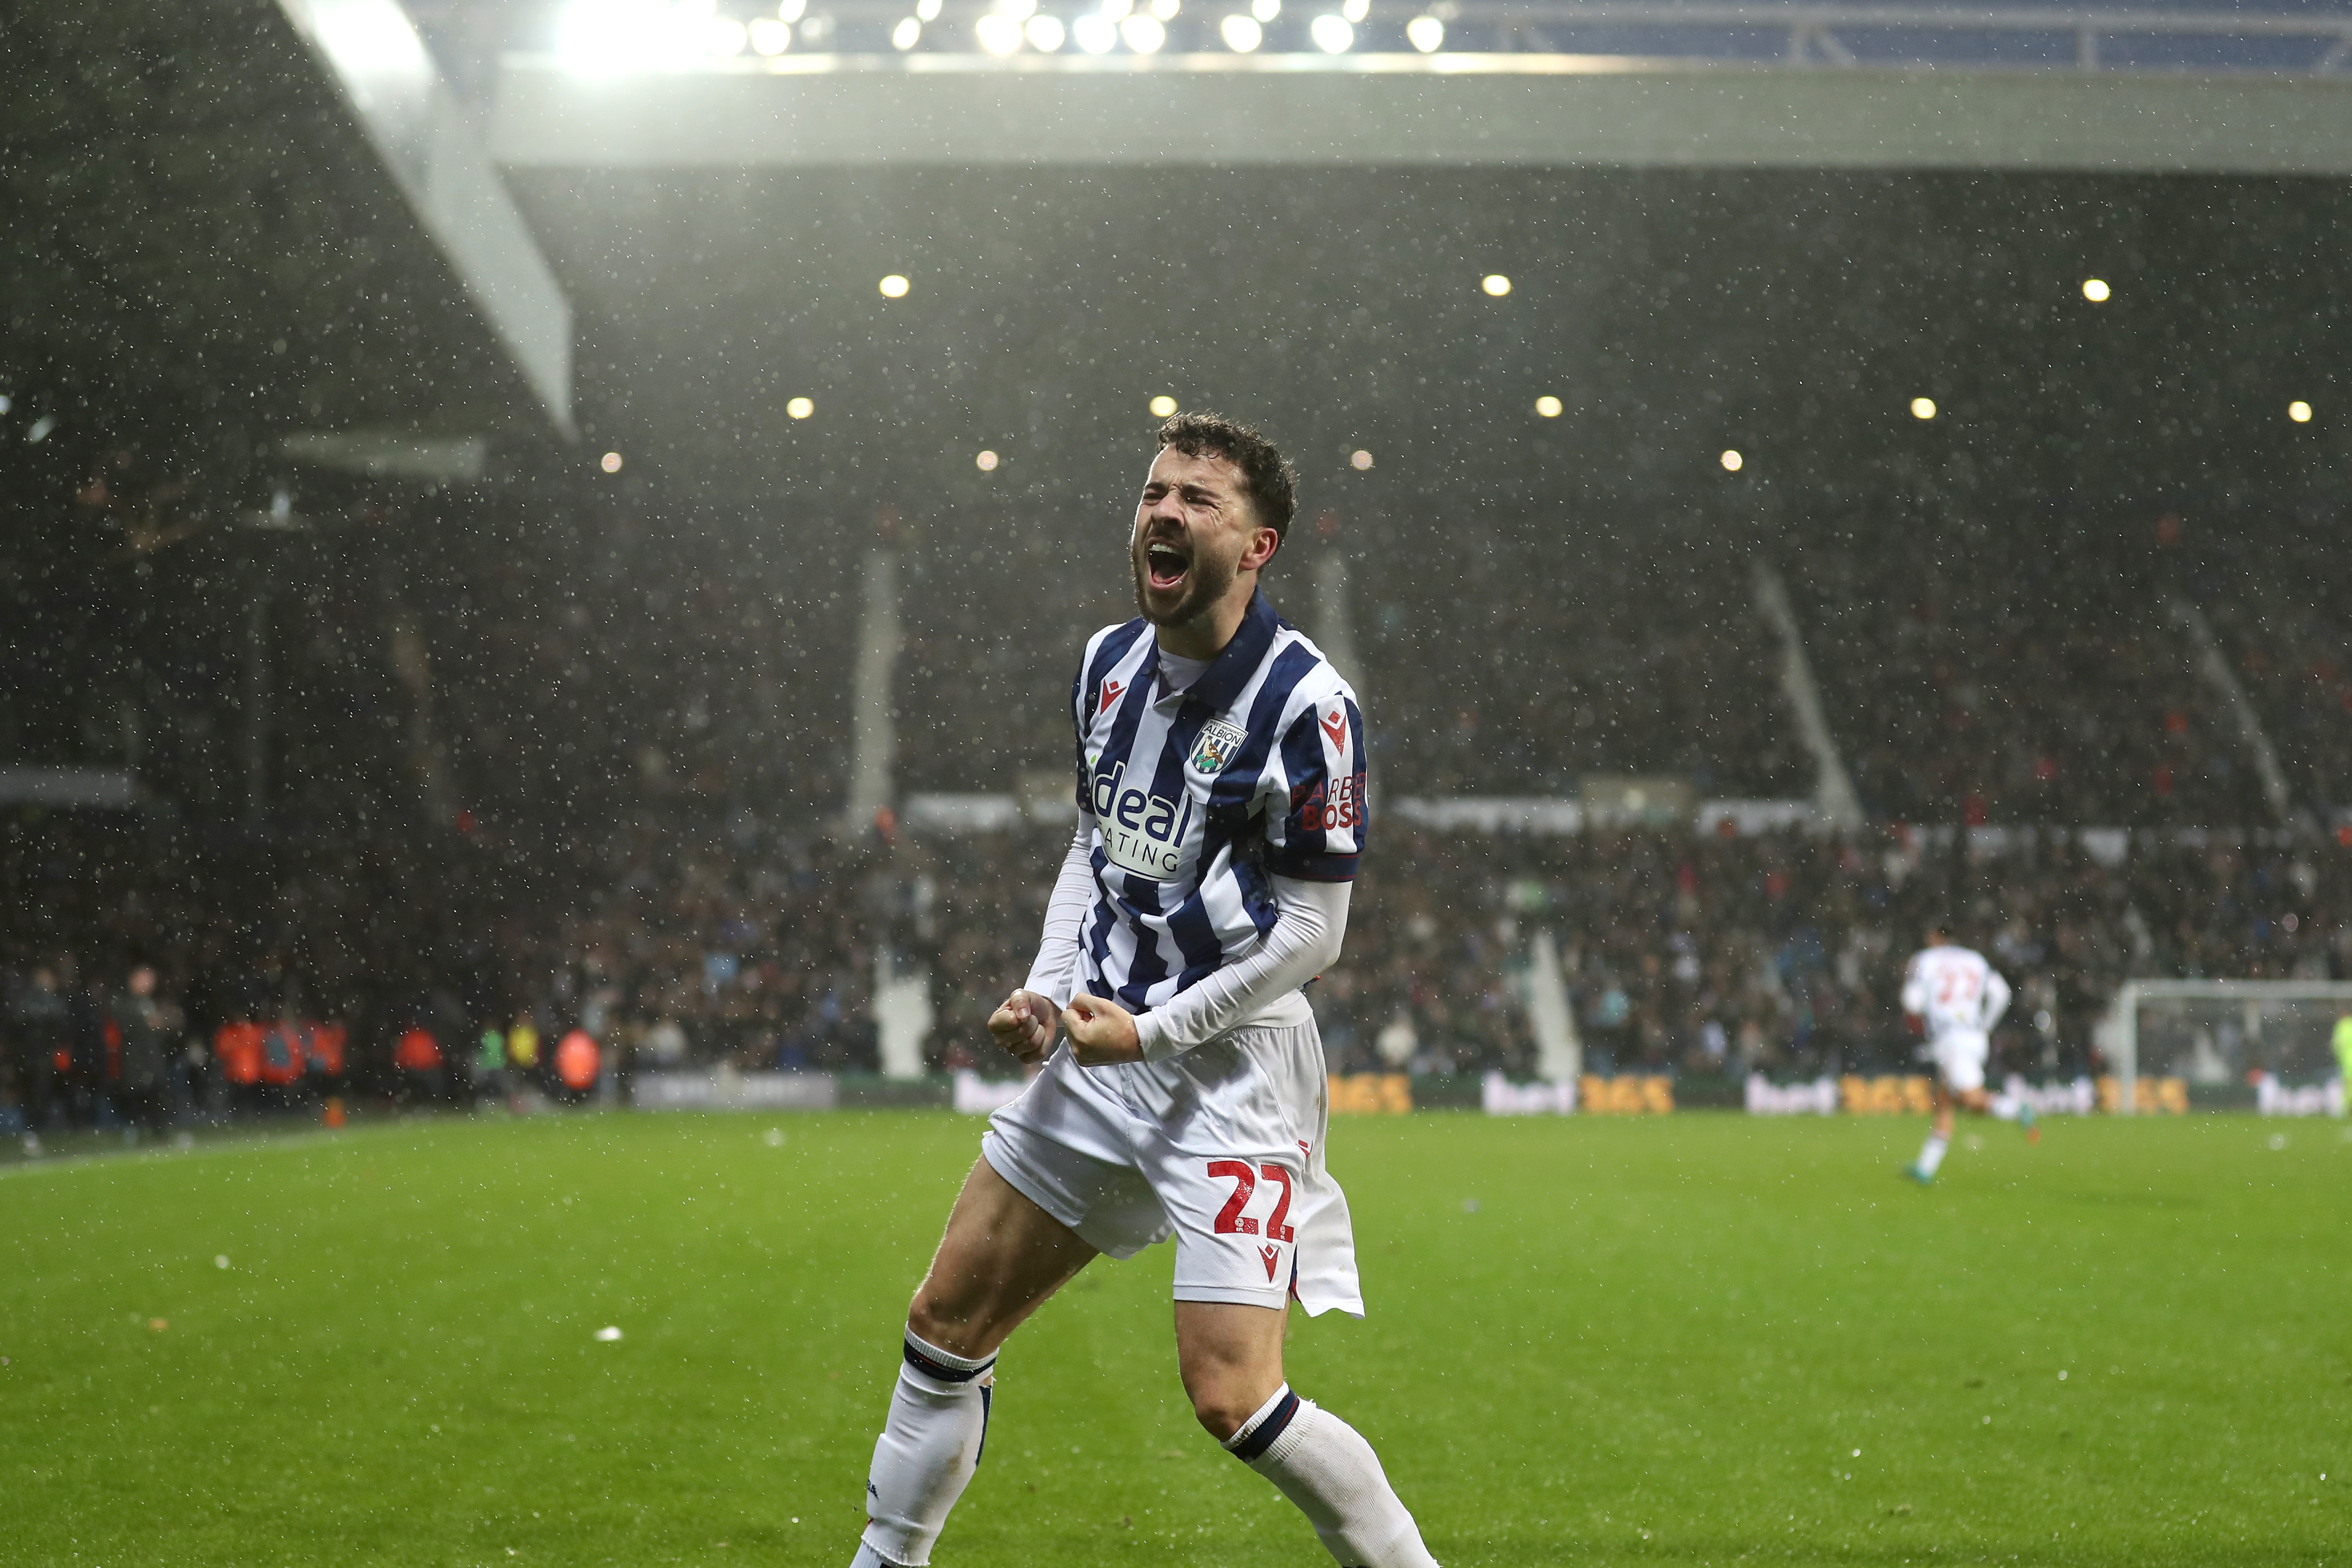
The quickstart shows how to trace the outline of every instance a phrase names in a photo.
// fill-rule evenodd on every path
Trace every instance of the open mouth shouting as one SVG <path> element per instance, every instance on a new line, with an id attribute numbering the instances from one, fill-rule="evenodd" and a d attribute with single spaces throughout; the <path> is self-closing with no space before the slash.
<path id="1" fill-rule="evenodd" d="M 1167 595 L 1181 593 L 1186 585 L 1192 568 L 1190 550 L 1171 541 L 1162 539 L 1148 542 L 1144 548 L 1144 575 L 1149 587 L 1156 594 Z"/>

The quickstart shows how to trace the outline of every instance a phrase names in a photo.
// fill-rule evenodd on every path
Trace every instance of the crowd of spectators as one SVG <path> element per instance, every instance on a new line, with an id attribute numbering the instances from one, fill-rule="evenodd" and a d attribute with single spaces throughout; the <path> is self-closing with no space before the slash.
<path id="1" fill-rule="evenodd" d="M 2352 808 L 2352 619 L 2328 592 L 2340 569 L 2340 520 L 2334 508 L 2323 508 L 2281 530 L 2255 562 L 2228 561 L 2210 569 L 2210 591 L 2199 595 L 2203 611 L 2272 741 L 2294 801 L 2329 818 Z"/>
<path id="2" fill-rule="evenodd" d="M 5 977 L 7 1040 L 0 1119 L 29 1126 L 145 1124 L 310 1103 L 330 1092 L 388 1102 L 500 1100 L 530 1085 L 559 1091 L 556 1042 L 582 1029 L 616 1079 L 663 1068 L 876 1071 L 877 978 L 923 976 L 933 1011 L 926 1067 L 1003 1078 L 1018 1070 L 987 1038 L 985 1015 L 1025 972 L 1066 829 L 1051 826 L 847 843 L 740 822 L 699 836 L 646 824 L 613 837 L 581 905 L 536 942 L 492 928 L 435 954 L 367 953 L 364 927 L 324 872 L 294 879 L 276 905 L 228 918 L 204 902 L 122 874 L 45 889 L 44 908 L 102 911 L 78 929 L 12 933 Z M 2001 1069 L 2065 1079 L 2097 1068 L 2095 1026 L 2125 977 L 2352 978 L 2352 845 L 2225 831 L 2112 836 L 2047 830 L 1880 829 L 1852 837 L 1650 830 L 1543 837 L 1433 833 L 1389 823 L 1357 889 L 1344 954 L 1311 990 L 1333 1071 L 1538 1075 L 1528 987 L 1538 943 L 1551 945 L 1588 1070 L 1721 1080 L 1913 1070 L 1915 1045 L 1896 1002 L 1903 965 L 1930 921 L 1952 921 L 2006 972 L 2018 996 L 1995 1041 Z M 289 1078 L 238 1073 L 226 1056 L 224 1026 L 299 1018 L 341 1025 L 332 1070 L 316 1059 Z"/>
<path id="3" fill-rule="evenodd" d="M 1655 524 L 1636 528 L 1466 521 L 1448 526 L 1441 547 L 1412 551 L 1410 570 L 1386 564 L 1397 552 L 1374 546 L 1357 552 L 1352 595 L 1375 766 L 1393 795 L 1576 795 L 1589 775 L 1673 775 L 1687 780 L 1700 796 L 1792 797 L 1811 793 L 1813 770 L 1787 712 L 1774 635 L 1757 610 L 1745 552 L 1717 537 Z"/>
<path id="4" fill-rule="evenodd" d="M 1835 531 L 1792 545 L 1788 574 L 1835 738 L 1870 815 L 1896 821 L 2090 826 L 2269 825 L 2273 818 L 2231 716 L 2196 670 L 2194 644 L 2168 611 L 2182 574 L 2171 554 L 2183 525 L 2168 516 L 2150 525 L 2061 521 L 2041 531 L 1958 521 L 1907 531 L 1900 548 L 1875 548 Z"/>

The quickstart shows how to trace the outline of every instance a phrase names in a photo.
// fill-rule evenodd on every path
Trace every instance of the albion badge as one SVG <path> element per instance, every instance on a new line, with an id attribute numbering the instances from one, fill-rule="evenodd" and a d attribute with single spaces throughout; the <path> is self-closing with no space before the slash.
<path id="1" fill-rule="evenodd" d="M 1211 719 L 1202 728 L 1188 760 L 1192 769 L 1213 775 L 1220 773 L 1234 759 L 1246 737 L 1246 732 L 1242 727 L 1220 719 Z"/>

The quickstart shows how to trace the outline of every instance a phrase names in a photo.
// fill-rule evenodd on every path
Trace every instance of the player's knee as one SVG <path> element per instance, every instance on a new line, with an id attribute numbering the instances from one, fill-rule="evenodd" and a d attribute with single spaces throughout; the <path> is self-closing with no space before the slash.
<path id="1" fill-rule="evenodd" d="M 1213 1385 L 1190 1389 L 1196 1419 L 1208 1435 L 1222 1444 L 1234 1436 L 1256 1411 L 1262 1400 L 1248 1399 L 1239 1383 L 1218 1382 Z"/>

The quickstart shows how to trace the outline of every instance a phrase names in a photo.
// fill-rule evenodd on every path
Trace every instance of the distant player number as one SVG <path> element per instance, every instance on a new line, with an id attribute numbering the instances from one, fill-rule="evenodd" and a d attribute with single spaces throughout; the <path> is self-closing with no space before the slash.
<path id="1" fill-rule="evenodd" d="M 1276 1242 L 1293 1242 L 1296 1229 L 1286 1223 L 1293 1194 L 1292 1176 L 1285 1167 L 1270 1163 L 1255 1168 L 1239 1160 L 1208 1161 L 1206 1170 L 1211 1178 L 1234 1180 L 1235 1187 L 1218 1213 L 1213 1225 L 1214 1234 L 1259 1235 L 1259 1220 L 1243 1214 L 1254 1195 L 1261 1173 L 1265 1180 L 1278 1184 L 1282 1191 L 1265 1225 L 1265 1236 Z"/>

